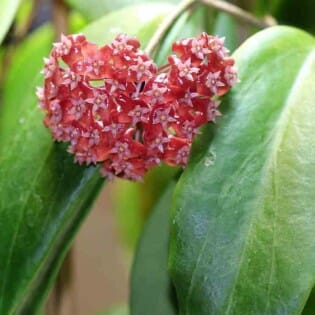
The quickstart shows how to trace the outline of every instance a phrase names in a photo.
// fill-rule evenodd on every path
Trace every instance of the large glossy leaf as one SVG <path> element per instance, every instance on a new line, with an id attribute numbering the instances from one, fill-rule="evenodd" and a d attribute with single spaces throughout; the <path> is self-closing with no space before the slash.
<path id="1" fill-rule="evenodd" d="M 315 116 L 315 39 L 302 31 L 286 27 L 275 27 L 262 32 L 249 39 L 235 54 L 241 82 L 231 92 L 225 102 L 225 115 L 215 127 L 208 127 L 196 142 L 190 162 L 175 190 L 172 217 L 170 264 L 172 278 L 176 288 L 180 306 L 180 314 L 193 315 L 212 314 L 273 315 L 277 314 L 286 315 L 300 314 L 315 281 L 315 148 L 314 144 L 315 130 L 314 126 Z"/>
<path id="2" fill-rule="evenodd" d="M 0 10 L 1 14 L 0 23 L 0 44 L 5 36 L 14 18 L 16 12 L 18 8 L 20 1 L 21 0 L 1 0 L 0 3 Z"/>
<path id="3" fill-rule="evenodd" d="M 17 61 L 13 63 L 4 86 L 3 103 L 0 119 L 1 146 L 0 153 L 0 281 L 0 314 L 35 314 L 46 295 L 61 262 L 77 230 L 84 219 L 102 183 L 96 167 L 86 168 L 73 164 L 72 159 L 67 153 L 63 145 L 54 143 L 42 123 L 42 115 L 38 109 L 34 93 L 35 87 L 42 79 L 34 73 L 39 71 L 38 59 L 47 47 L 46 37 L 36 34 L 27 45 L 23 45 L 15 55 Z M 123 20 L 127 17 L 123 11 L 122 16 L 116 13 L 117 31 L 131 31 L 141 39 L 147 38 L 153 31 L 150 19 L 144 20 L 139 19 L 137 24 L 129 28 Z M 108 23 L 104 18 L 99 24 L 105 31 L 115 27 L 113 19 L 109 16 Z M 99 41 L 111 39 L 113 34 L 105 32 Z M 150 15 L 154 21 L 161 16 L 162 10 Z M 93 28 L 83 31 L 89 37 L 93 37 Z M 151 24 L 147 35 L 144 27 L 145 23 Z M 129 7 L 129 13 L 133 15 L 133 8 Z"/>
<path id="4" fill-rule="evenodd" d="M 153 210 L 149 218 L 146 223 L 140 240 L 138 246 L 132 271 L 131 282 L 131 292 L 130 301 L 131 315 L 173 315 L 177 314 L 176 307 L 174 303 L 174 297 L 170 280 L 167 269 L 169 243 L 170 225 L 170 206 L 175 183 L 176 182 L 172 181 L 156 206 Z"/>

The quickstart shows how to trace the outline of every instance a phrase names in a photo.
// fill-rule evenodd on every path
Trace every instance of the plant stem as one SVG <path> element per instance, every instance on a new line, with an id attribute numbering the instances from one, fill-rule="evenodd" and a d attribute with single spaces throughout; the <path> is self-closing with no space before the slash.
<path id="1" fill-rule="evenodd" d="M 179 5 L 161 24 L 149 42 L 145 50 L 148 55 L 152 55 L 162 39 L 165 35 L 169 29 L 180 15 L 185 11 L 191 8 L 199 3 L 204 5 L 209 6 L 224 12 L 231 15 L 241 21 L 255 26 L 261 29 L 266 28 L 272 26 L 276 24 L 275 20 L 272 18 L 265 19 L 264 21 L 257 18 L 248 12 L 232 4 L 222 0 L 185 0 L 179 4 Z"/>
<path id="2" fill-rule="evenodd" d="M 55 30 L 55 39 L 58 41 L 60 39 L 60 35 L 63 34 L 67 34 L 68 32 L 68 22 L 69 8 L 66 4 L 64 0 L 53 0 L 52 4 L 53 22 Z"/>
<path id="3" fill-rule="evenodd" d="M 269 19 L 264 21 L 257 18 L 248 12 L 232 4 L 222 0 L 198 0 L 198 2 L 208 6 L 210 6 L 214 8 L 229 14 L 234 17 L 241 21 L 252 25 L 257 27 L 261 29 L 266 28 L 272 26 L 276 24 L 274 20 L 273 19 Z"/>

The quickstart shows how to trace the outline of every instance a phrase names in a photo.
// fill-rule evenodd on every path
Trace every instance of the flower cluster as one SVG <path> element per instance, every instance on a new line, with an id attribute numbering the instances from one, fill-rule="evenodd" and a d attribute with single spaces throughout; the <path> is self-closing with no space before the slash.
<path id="1" fill-rule="evenodd" d="M 218 98 L 229 90 L 238 81 L 233 59 L 228 56 L 223 39 L 202 33 L 198 38 L 184 39 L 173 44 L 172 50 L 176 54 L 169 56 L 167 65 L 158 68 L 153 61 L 141 50 L 139 40 L 121 34 L 116 37 L 111 44 L 100 47 L 87 41 L 83 34 L 62 36 L 61 42 L 55 44 L 48 58 L 44 58 L 44 87 L 37 90 L 40 106 L 46 113 L 44 123 L 51 131 L 56 140 L 70 143 L 68 151 L 75 155 L 75 162 L 90 164 L 102 163 L 101 171 L 102 175 L 111 177 L 116 176 L 133 180 L 140 180 L 147 170 L 163 161 L 170 165 L 186 166 L 192 140 L 202 124 L 215 121 L 216 116 L 220 115 Z"/>

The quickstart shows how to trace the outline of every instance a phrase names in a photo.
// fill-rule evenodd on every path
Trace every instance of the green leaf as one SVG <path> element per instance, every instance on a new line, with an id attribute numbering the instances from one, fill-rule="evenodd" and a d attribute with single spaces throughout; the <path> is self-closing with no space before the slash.
<path id="1" fill-rule="evenodd" d="M 10 142 L 17 128 L 24 123 L 25 119 L 24 114 L 29 111 L 29 105 L 32 104 L 34 106 L 36 102 L 36 97 L 34 93 L 36 86 L 41 84 L 43 79 L 38 75 L 40 70 L 43 66 L 43 57 L 47 56 L 51 48 L 51 43 L 53 39 L 53 30 L 51 25 L 45 25 L 39 29 L 24 41 L 15 52 L 12 56 L 10 67 L 3 86 L 3 95 L 2 104 L 3 106 L 0 117 L 0 151 L 5 148 L 4 143 L 5 141 Z"/>
<path id="2" fill-rule="evenodd" d="M 177 168 L 164 165 L 154 168 L 147 173 L 144 178 L 144 182 L 132 182 L 124 180 L 116 180 L 111 187 L 112 202 L 115 215 L 115 219 L 120 235 L 120 236 L 127 248 L 133 252 L 144 223 L 148 215 L 168 184 L 178 170 Z"/>
<path id="3" fill-rule="evenodd" d="M 142 210 L 141 188 L 141 184 L 117 179 L 111 187 L 112 201 L 112 208 L 114 209 L 115 219 L 115 223 L 118 229 L 120 238 L 122 240 L 125 247 L 133 252 L 137 240 L 139 236 L 144 219 Z"/>
<path id="4" fill-rule="evenodd" d="M 34 84 L 39 65 L 38 58 L 47 48 L 49 29 L 43 28 L 18 49 L 15 56 L 13 64 L 4 87 L 4 96 L 1 120 L 1 136 L 9 139 L 3 139 L 0 156 L 0 237 L 1 241 L 0 252 L 0 314 L 34 314 L 47 291 L 69 246 L 80 224 L 85 217 L 101 185 L 102 181 L 94 168 L 87 168 L 76 166 L 61 144 L 54 144 L 49 134 L 42 125 L 42 116 L 37 107 L 34 92 Z M 11 123 L 6 123 L 6 119 L 12 119 Z"/>
<path id="5" fill-rule="evenodd" d="M 252 7 L 251 10 L 252 11 L 259 15 L 268 15 L 266 14 L 272 15 L 278 10 L 280 6 L 285 4 L 284 3 L 288 0 L 256 0 L 258 1 L 250 2 Z"/>
<path id="6" fill-rule="evenodd" d="M 171 54 L 171 47 L 174 41 L 178 40 L 183 30 L 183 29 L 188 21 L 190 16 L 189 12 L 185 12 L 179 16 L 170 29 L 166 34 L 158 47 L 155 52 L 154 59 L 157 65 L 159 66 L 164 65 L 167 61 L 167 56 Z"/>
<path id="7" fill-rule="evenodd" d="M 229 50 L 233 52 L 239 45 L 240 41 L 240 37 L 238 33 L 238 26 L 234 18 L 231 16 L 223 12 L 220 12 L 217 16 L 214 27 L 214 29 L 213 33 L 218 36 L 220 37 L 224 37 L 225 39 L 225 45 Z"/>
<path id="8" fill-rule="evenodd" d="M 1 18 L 0 19 L 0 44 L 1 44 L 7 32 L 8 31 L 13 20 L 20 3 L 20 0 L 1 0 L 0 5 Z"/>
<path id="9" fill-rule="evenodd" d="M 72 11 L 70 15 L 68 19 L 69 19 L 69 32 L 72 33 L 79 33 L 82 29 L 88 25 L 88 23 L 86 19 L 79 13 L 75 11 Z"/>
<path id="10" fill-rule="evenodd" d="M 315 311 L 315 289 L 313 288 L 311 293 L 307 301 L 303 310 L 302 315 L 314 315 Z"/>
<path id="11" fill-rule="evenodd" d="M 315 39 L 302 31 L 287 27 L 274 27 L 257 34 L 247 41 L 234 55 L 239 69 L 240 82 L 230 93 L 223 105 L 224 116 L 216 126 L 208 126 L 195 144 L 189 164 L 175 189 L 172 215 L 170 261 L 171 275 L 178 295 L 181 314 L 198 314 L 287 315 L 300 314 L 315 282 L 315 215 L 314 211 L 315 197 L 315 148 L 314 144 L 315 132 L 314 124 L 315 118 Z"/>
<path id="12" fill-rule="evenodd" d="M 94 315 L 128 315 L 129 313 L 128 307 L 126 306 L 118 306 L 102 312 L 100 312 Z"/>
<path id="13" fill-rule="evenodd" d="M 95 167 L 81 167 L 73 163 L 73 159 L 66 151 L 64 145 L 53 142 L 49 133 L 42 124 L 42 114 L 37 107 L 35 95 L 35 85 L 41 84 L 42 78 L 37 75 L 40 65 L 38 61 L 51 45 L 50 40 L 45 36 L 51 33 L 45 28 L 40 30 L 16 51 L 4 88 L 0 119 L 1 144 L 0 149 L 0 257 L 0 314 L 35 314 L 48 293 L 60 265 L 80 225 L 86 216 L 103 182 Z M 150 19 L 139 20 L 131 29 L 141 39 L 151 36 L 153 30 Z M 128 31 L 127 24 L 121 21 L 126 18 L 126 12 L 122 10 L 122 15 L 116 14 L 118 31 Z M 113 29 L 115 25 L 111 14 L 107 20 L 102 18 L 99 25 L 104 30 Z M 149 16 L 154 20 L 161 16 L 162 8 Z M 93 38 L 93 28 L 88 28 L 82 32 Z M 144 26 L 147 22 L 151 27 L 147 34 Z M 130 6 L 130 16 L 136 16 Z M 168 12 L 169 6 L 163 12 Z"/>
<path id="14" fill-rule="evenodd" d="M 84 0 L 65 0 L 69 5 L 77 10 L 84 15 L 87 19 L 92 20 L 102 17 L 103 15 L 111 13 L 113 11 L 117 11 L 129 6 L 137 4 L 143 5 L 148 4 L 148 8 L 145 14 L 150 14 L 150 10 L 152 9 L 151 5 L 155 3 L 172 3 L 174 4 L 180 2 L 180 0 L 166 0 L 162 1 L 150 0 L 119 0 L 111 1 L 113 0 L 92 0 L 88 1 Z M 132 26 L 132 24 L 129 25 Z"/>
<path id="15" fill-rule="evenodd" d="M 87 36 L 89 40 L 98 44 L 103 44 L 112 41 L 118 34 L 123 32 L 131 36 L 141 34 L 139 38 L 144 48 L 151 36 L 155 31 L 158 25 L 174 6 L 166 3 L 152 3 L 150 4 L 142 4 L 125 7 L 119 11 L 115 11 L 92 23 L 85 28 L 84 32 Z"/>
<path id="16" fill-rule="evenodd" d="M 169 185 L 167 189 L 154 209 L 146 223 L 137 249 L 131 277 L 131 294 L 130 301 L 131 315 L 173 315 L 177 314 L 176 307 L 174 304 L 174 295 L 167 269 L 168 251 L 169 246 L 170 220 L 170 204 L 175 184 L 173 180 Z"/>
<path id="17" fill-rule="evenodd" d="M 15 35 L 19 38 L 29 27 L 30 18 L 33 13 L 35 9 L 35 5 L 34 1 L 20 1 L 20 4 L 18 9 L 15 15 L 14 22 L 14 35 Z"/>
<path id="18" fill-rule="evenodd" d="M 187 11 L 180 15 L 178 19 L 167 33 L 160 46 L 156 53 L 155 60 L 158 65 L 162 65 L 166 63 L 168 55 L 172 54 L 171 49 L 173 43 L 177 40 L 189 37 L 197 36 L 202 32 L 205 27 L 205 21 L 204 17 L 206 8 L 204 7 L 200 7 L 192 12 Z"/>

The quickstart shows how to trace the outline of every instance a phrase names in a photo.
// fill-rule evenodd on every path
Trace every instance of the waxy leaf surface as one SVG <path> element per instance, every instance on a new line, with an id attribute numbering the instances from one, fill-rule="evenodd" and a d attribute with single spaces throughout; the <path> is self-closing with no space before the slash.
<path id="1" fill-rule="evenodd" d="M 259 33 L 243 44 L 234 55 L 239 71 L 240 83 L 231 90 L 223 105 L 224 115 L 215 126 L 208 126 L 195 143 L 189 164 L 175 189 L 172 213 L 170 263 L 171 275 L 179 298 L 180 314 L 191 315 L 221 315 L 234 314 L 251 315 L 270 314 L 293 315 L 301 313 L 315 281 L 315 127 L 315 38 L 301 31 L 287 27 L 274 27 Z"/>

